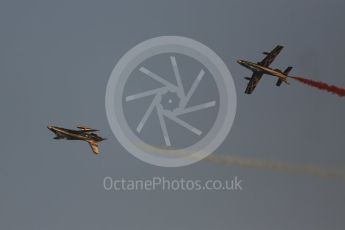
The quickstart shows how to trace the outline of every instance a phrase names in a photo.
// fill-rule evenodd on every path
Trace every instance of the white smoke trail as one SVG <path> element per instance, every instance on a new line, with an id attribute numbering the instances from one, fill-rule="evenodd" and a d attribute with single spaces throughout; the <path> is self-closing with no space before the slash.
<path id="1" fill-rule="evenodd" d="M 345 181 L 345 171 L 341 169 L 328 168 L 310 164 L 303 165 L 273 161 L 242 158 L 242 157 L 225 154 L 214 153 L 203 160 L 210 162 L 232 166 L 247 168 L 251 168 L 260 170 L 285 173 L 301 175 L 308 175 L 320 178 L 327 179 L 337 179 Z M 161 155 L 168 156 L 184 156 L 188 155 L 188 152 L 184 150 L 176 150 L 176 151 L 164 149 L 154 146 L 145 144 L 143 147 L 148 151 L 152 151 Z M 199 154 L 194 154 L 190 157 L 202 159 L 200 152 Z"/>

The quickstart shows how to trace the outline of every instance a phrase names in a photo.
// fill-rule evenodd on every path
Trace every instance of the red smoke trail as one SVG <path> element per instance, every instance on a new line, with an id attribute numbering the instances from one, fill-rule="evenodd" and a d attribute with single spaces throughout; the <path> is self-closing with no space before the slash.
<path id="1" fill-rule="evenodd" d="M 294 76 L 292 76 L 290 77 L 300 82 L 316 88 L 330 92 L 336 94 L 341 97 L 344 96 L 345 96 L 345 90 L 344 88 L 340 88 L 333 85 L 329 85 L 325 83 L 311 80 L 300 77 Z"/>

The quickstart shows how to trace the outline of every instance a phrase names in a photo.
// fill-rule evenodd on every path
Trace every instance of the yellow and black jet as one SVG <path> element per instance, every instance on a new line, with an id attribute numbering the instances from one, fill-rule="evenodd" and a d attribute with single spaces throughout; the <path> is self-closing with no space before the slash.
<path id="1" fill-rule="evenodd" d="M 263 54 L 267 56 L 261 61 L 257 63 L 255 63 L 243 60 L 238 60 L 237 62 L 241 65 L 253 71 L 252 77 L 251 78 L 247 77 L 244 78 L 249 81 L 245 91 L 246 94 L 251 94 L 260 80 L 263 75 L 264 74 L 265 74 L 277 77 L 278 79 L 275 86 L 279 86 L 284 82 L 288 84 L 289 84 L 287 81 L 288 75 L 292 68 L 291 66 L 286 68 L 284 72 L 278 69 L 273 69 L 268 66 L 274 61 L 274 60 L 281 51 L 283 48 L 283 46 L 278 45 L 270 52 L 263 52 Z"/>
<path id="2" fill-rule="evenodd" d="M 100 142 L 107 139 L 101 137 L 93 132 L 100 131 L 83 126 L 77 126 L 78 130 L 74 130 L 53 126 L 47 126 L 48 129 L 52 131 L 55 135 L 54 139 L 59 139 L 76 140 L 80 140 L 88 142 L 94 154 L 98 155 L 99 153 L 98 142 Z"/>

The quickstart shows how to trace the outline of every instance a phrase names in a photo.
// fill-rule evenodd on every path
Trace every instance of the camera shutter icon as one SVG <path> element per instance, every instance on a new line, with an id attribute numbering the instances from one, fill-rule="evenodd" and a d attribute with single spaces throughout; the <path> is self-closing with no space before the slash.
<path id="1" fill-rule="evenodd" d="M 236 92 L 232 77 L 227 67 L 218 55 L 209 48 L 199 42 L 188 38 L 175 36 L 164 36 L 150 39 L 139 44 L 130 50 L 119 60 L 111 74 L 106 89 L 106 113 L 111 129 L 115 136 L 127 151 L 136 157 L 150 164 L 167 167 L 173 167 L 184 166 L 199 161 L 213 152 L 226 138 L 232 126 L 236 111 Z"/>

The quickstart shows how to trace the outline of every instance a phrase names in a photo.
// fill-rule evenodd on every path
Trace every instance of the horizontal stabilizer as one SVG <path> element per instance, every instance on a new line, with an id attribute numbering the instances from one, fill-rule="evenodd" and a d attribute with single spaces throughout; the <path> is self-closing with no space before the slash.
<path id="1" fill-rule="evenodd" d="M 290 71 L 291 71 L 293 67 L 289 66 L 290 67 L 287 67 L 283 73 L 286 75 L 288 75 Z"/>
<path id="2" fill-rule="evenodd" d="M 250 81 L 251 78 L 249 77 L 244 77 L 244 79 L 245 79 L 249 81 Z"/>
<path id="3" fill-rule="evenodd" d="M 262 54 L 267 55 L 269 55 L 269 52 L 262 52 Z"/>
<path id="4" fill-rule="evenodd" d="M 280 79 L 278 79 L 276 83 L 276 86 L 280 86 L 282 84 L 282 80 Z"/>

